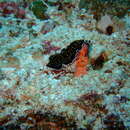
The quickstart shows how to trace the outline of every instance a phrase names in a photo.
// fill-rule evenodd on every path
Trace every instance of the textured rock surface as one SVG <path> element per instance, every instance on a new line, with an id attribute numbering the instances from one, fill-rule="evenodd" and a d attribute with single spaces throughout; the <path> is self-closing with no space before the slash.
<path id="1" fill-rule="evenodd" d="M 10 129 L 45 128 L 49 129 L 54 128 L 72 128 L 76 129 L 81 128 L 106 129 L 120 129 L 129 128 L 130 120 L 129 122 L 130 114 L 129 110 L 130 106 L 130 88 L 129 69 L 130 55 L 129 53 L 130 47 L 129 45 L 130 41 L 129 37 L 130 35 L 127 21 L 127 29 L 120 32 L 116 32 L 109 36 L 104 34 L 100 34 L 95 28 L 93 30 L 93 23 L 91 30 L 84 28 L 80 23 L 77 27 L 75 24 L 79 18 L 75 17 L 75 13 L 71 23 L 66 20 L 64 21 L 61 16 L 58 16 L 61 20 L 58 25 L 50 31 L 44 34 L 41 32 L 41 28 L 46 22 L 35 19 L 32 13 L 28 12 L 34 23 L 32 28 L 28 28 L 27 24 L 32 20 L 28 19 L 22 19 L 18 22 L 16 18 L 8 17 L 6 18 L 0 17 L 2 27 L 0 30 L 0 125 L 2 129 Z M 45 65 L 49 62 L 49 56 L 60 52 L 60 50 L 51 49 L 50 53 L 44 53 L 47 51 L 47 47 L 42 44 L 49 42 L 49 46 L 60 48 L 65 48 L 72 42 L 76 40 L 80 40 L 82 39 L 92 41 L 90 51 L 89 58 L 96 60 L 103 53 L 107 54 L 107 59 L 99 69 L 93 69 L 91 62 L 89 64 L 87 74 L 81 77 L 74 77 L 73 72 L 68 71 L 64 72 L 63 71 L 59 72 L 53 71 Z M 10 35 L 10 30 L 18 32 L 18 35 Z M 45 120 L 42 118 L 46 115 Z M 94 21 L 92 17 L 90 21 Z M 83 22 L 85 20 L 79 19 Z M 115 126 L 112 126 L 114 122 Z"/>

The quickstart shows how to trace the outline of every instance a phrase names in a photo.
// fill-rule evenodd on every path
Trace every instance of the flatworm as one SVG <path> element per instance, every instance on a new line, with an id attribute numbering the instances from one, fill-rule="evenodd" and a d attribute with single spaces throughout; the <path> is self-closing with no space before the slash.
<path id="1" fill-rule="evenodd" d="M 86 44 L 89 49 L 90 43 L 90 41 L 86 40 L 75 40 L 77 41 L 73 41 L 70 45 L 65 48 L 62 49 L 61 52 L 50 56 L 49 59 L 49 64 L 48 62 L 47 67 L 49 67 L 55 69 L 61 69 L 63 65 L 64 63 L 64 65 L 68 65 L 68 64 L 72 63 L 75 58 L 77 53 L 81 50 L 83 44 Z M 88 52 L 86 52 L 87 54 L 88 56 Z"/>

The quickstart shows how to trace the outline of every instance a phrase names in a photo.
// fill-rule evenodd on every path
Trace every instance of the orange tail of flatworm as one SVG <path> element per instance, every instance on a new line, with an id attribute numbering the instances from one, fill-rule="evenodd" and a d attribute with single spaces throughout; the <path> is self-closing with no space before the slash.
<path id="1" fill-rule="evenodd" d="M 83 75 L 87 74 L 87 72 L 86 67 L 88 63 L 88 59 L 87 52 L 88 54 L 88 49 L 87 45 L 84 44 L 82 47 L 83 48 L 79 51 L 75 61 L 75 70 L 74 75 L 75 77 L 79 77 Z"/>

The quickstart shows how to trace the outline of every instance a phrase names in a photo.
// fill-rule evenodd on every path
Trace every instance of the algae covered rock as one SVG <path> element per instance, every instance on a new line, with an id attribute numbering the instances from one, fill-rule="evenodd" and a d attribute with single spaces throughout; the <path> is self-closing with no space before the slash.
<path id="1" fill-rule="evenodd" d="M 112 16 L 116 16 L 120 18 L 124 17 L 126 13 L 127 15 L 128 11 L 129 7 L 130 9 L 130 1 L 128 0 L 114 0 L 116 1 L 112 0 L 90 0 L 92 1 L 88 0 L 80 0 L 79 4 L 79 8 L 81 9 L 83 8 L 90 11 L 94 16 L 95 19 L 98 20 L 102 17 L 100 16 L 102 16 L 106 14 L 108 14 Z"/>
<path id="2" fill-rule="evenodd" d="M 32 2 L 31 7 L 30 8 L 35 16 L 39 19 L 43 20 L 44 19 L 48 19 L 48 17 L 46 13 L 45 13 L 48 7 L 41 1 L 35 0 L 37 1 Z"/>

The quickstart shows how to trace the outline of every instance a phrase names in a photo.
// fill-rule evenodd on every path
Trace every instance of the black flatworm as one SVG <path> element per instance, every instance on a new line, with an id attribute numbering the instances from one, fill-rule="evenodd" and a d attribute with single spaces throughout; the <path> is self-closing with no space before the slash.
<path id="1" fill-rule="evenodd" d="M 83 44 L 86 44 L 88 47 L 89 49 L 90 41 L 86 40 L 75 40 L 77 41 L 72 41 L 74 42 L 70 43 L 70 45 L 65 48 L 62 49 L 61 52 L 50 56 L 49 59 L 49 64 L 48 62 L 47 67 L 49 67 L 55 69 L 61 69 L 63 64 L 66 65 L 70 63 L 74 60 L 77 53 L 82 47 Z"/>

